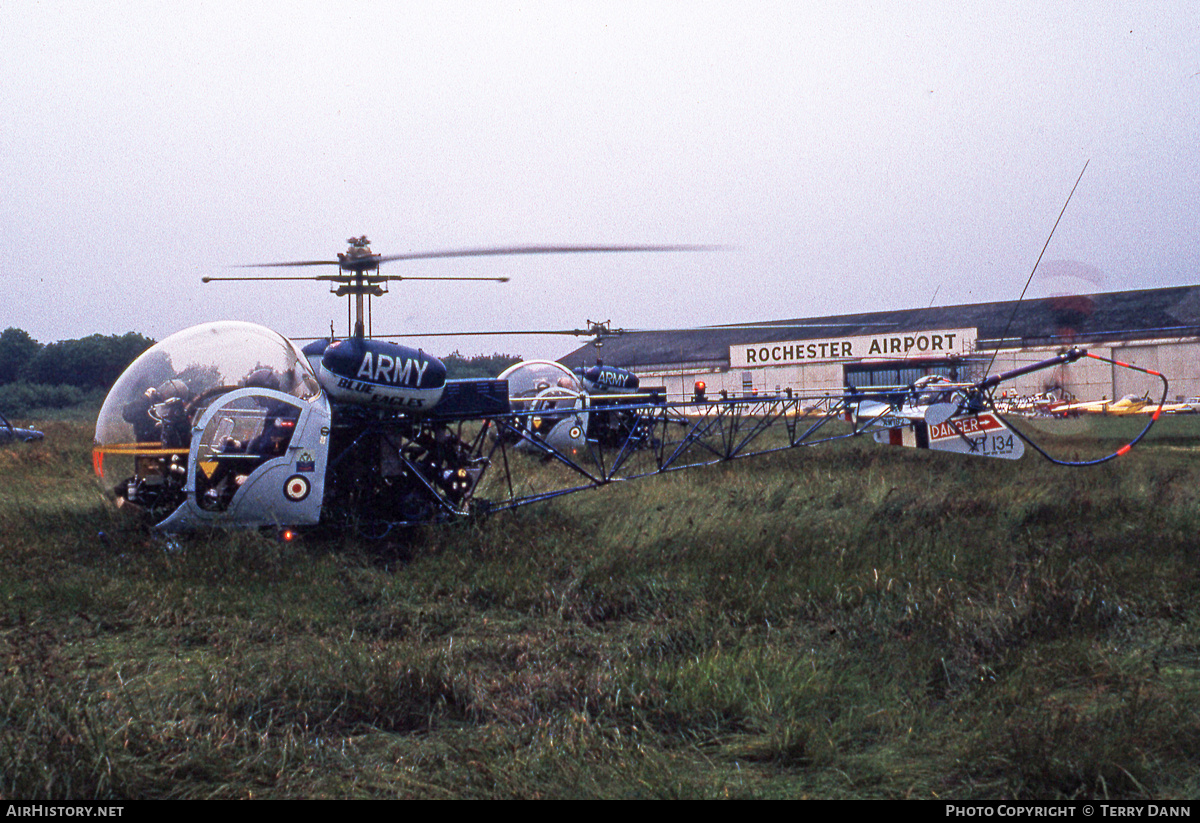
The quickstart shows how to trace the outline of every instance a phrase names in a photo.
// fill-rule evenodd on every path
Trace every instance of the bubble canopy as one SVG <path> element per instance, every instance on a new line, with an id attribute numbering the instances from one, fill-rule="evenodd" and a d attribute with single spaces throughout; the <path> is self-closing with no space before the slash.
<path id="1" fill-rule="evenodd" d="M 533 360 L 518 363 L 504 371 L 499 377 L 508 381 L 511 398 L 533 397 L 548 389 L 558 389 L 575 394 L 581 393 L 582 389 L 577 376 L 561 364 L 553 361 Z"/>
<path id="2" fill-rule="evenodd" d="M 172 335 L 144 352 L 121 376 L 108 394 L 98 417 L 95 438 L 99 446 L 140 441 L 126 411 L 133 404 L 143 402 L 151 389 L 156 402 L 176 397 L 194 411 L 212 397 L 234 388 L 255 387 L 279 390 L 307 402 L 321 395 L 319 385 L 306 359 L 292 342 L 276 332 L 256 324 L 234 321 L 219 321 L 189 328 Z"/>

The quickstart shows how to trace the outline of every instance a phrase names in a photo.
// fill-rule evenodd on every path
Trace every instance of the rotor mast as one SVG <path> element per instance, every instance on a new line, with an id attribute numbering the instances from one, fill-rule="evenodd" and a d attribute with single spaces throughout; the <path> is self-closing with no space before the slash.
<path id="1" fill-rule="evenodd" d="M 340 269 L 349 274 L 349 281 L 343 281 L 339 278 L 340 285 L 333 291 L 338 297 L 354 295 L 354 315 L 353 336 L 362 339 L 366 333 L 366 325 L 364 321 L 364 296 L 382 296 L 385 292 L 379 282 L 371 278 L 367 273 L 373 271 L 378 275 L 380 256 L 371 252 L 368 238 L 364 236 L 348 238 L 349 247 L 346 253 L 338 253 L 338 264 Z"/>

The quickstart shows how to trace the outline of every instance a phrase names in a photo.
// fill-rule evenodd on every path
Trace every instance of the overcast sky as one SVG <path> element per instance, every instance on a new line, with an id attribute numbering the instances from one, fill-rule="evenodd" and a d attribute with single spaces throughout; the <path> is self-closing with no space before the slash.
<path id="1" fill-rule="evenodd" d="M 0 68 L 5 104 L 0 119 L 0 257 L 3 273 L 0 327 L 20 326 L 41 342 L 133 330 L 158 338 L 213 318 L 251 320 L 295 337 L 345 329 L 345 307 L 320 284 L 200 284 L 236 264 L 334 257 L 351 235 L 368 234 L 377 253 L 536 243 L 712 243 L 736 248 L 716 253 L 498 259 L 390 264 L 388 274 L 511 275 L 509 284 L 403 283 L 375 305 L 376 332 L 572 328 L 607 318 L 620 327 L 673 327 L 1016 299 L 1085 161 L 1090 163 L 1045 255 L 1041 292 L 1125 290 L 1200 281 L 1200 6 L 1195 0 L 1057 3 L 1029 2 L 345 2 L 10 2 L 0 4 Z M 576 346 L 570 339 L 431 341 L 425 348 L 557 357 Z"/>

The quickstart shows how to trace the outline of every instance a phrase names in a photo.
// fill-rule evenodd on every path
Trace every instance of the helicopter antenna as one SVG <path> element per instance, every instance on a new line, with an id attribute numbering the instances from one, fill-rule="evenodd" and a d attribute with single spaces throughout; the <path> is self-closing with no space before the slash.
<path id="1" fill-rule="evenodd" d="M 1004 331 L 997 342 L 987 369 L 983 374 L 990 374 L 1001 345 L 1006 338 L 1026 293 L 1057 227 L 1090 162 L 1090 157 L 1085 163 L 1060 212 L 1035 263 L 1009 318 Z"/>

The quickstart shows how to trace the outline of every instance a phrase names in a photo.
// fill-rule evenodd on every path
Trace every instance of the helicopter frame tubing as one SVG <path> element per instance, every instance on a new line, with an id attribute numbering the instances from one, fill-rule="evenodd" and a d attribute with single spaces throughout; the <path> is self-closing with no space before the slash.
<path id="1" fill-rule="evenodd" d="M 622 442 L 606 447 L 597 437 L 589 437 L 583 454 L 568 455 L 543 440 L 530 438 L 523 424 L 524 413 L 493 421 L 498 431 L 510 435 L 495 438 L 486 456 L 490 463 L 503 465 L 504 498 L 483 503 L 487 511 L 502 511 L 605 485 L 855 437 L 870 431 L 872 426 L 853 424 L 848 431 L 820 436 L 827 423 L 844 418 L 850 407 L 845 397 L 838 395 L 787 396 L 782 393 L 775 396 L 635 404 L 607 407 L 610 411 L 630 414 L 635 422 Z M 540 457 L 543 463 L 555 463 L 568 467 L 580 482 L 542 491 L 522 491 L 512 469 L 514 446 Z M 755 447 L 766 433 L 783 429 L 784 437 L 778 442 Z M 825 408 L 815 413 L 810 409 L 814 402 L 824 402 Z"/>
<path id="2" fill-rule="evenodd" d="M 360 413 L 334 426 L 328 485 L 330 507 L 358 520 L 375 532 L 514 509 L 581 491 L 673 472 L 869 435 L 884 438 L 898 426 L 917 429 L 916 444 L 929 449 L 929 430 L 936 422 L 950 429 L 970 447 L 972 432 L 966 422 L 975 415 L 1000 415 L 993 394 L 1000 384 L 1017 376 L 1090 357 L 1162 377 L 1158 373 L 1076 350 L 975 383 L 943 381 L 934 384 L 847 389 L 839 393 L 794 393 L 790 391 L 735 397 L 671 401 L 654 394 L 619 396 L 563 410 L 524 409 L 486 416 L 447 418 Z M 556 416 L 587 431 L 568 448 L 536 432 L 546 416 Z M 1156 412 L 1133 441 L 1098 461 L 1076 462 L 1056 460 L 1013 426 L 1013 432 L 1058 465 L 1088 465 L 1126 453 L 1159 417 Z M 924 413 L 940 404 L 946 412 L 935 418 Z"/>

